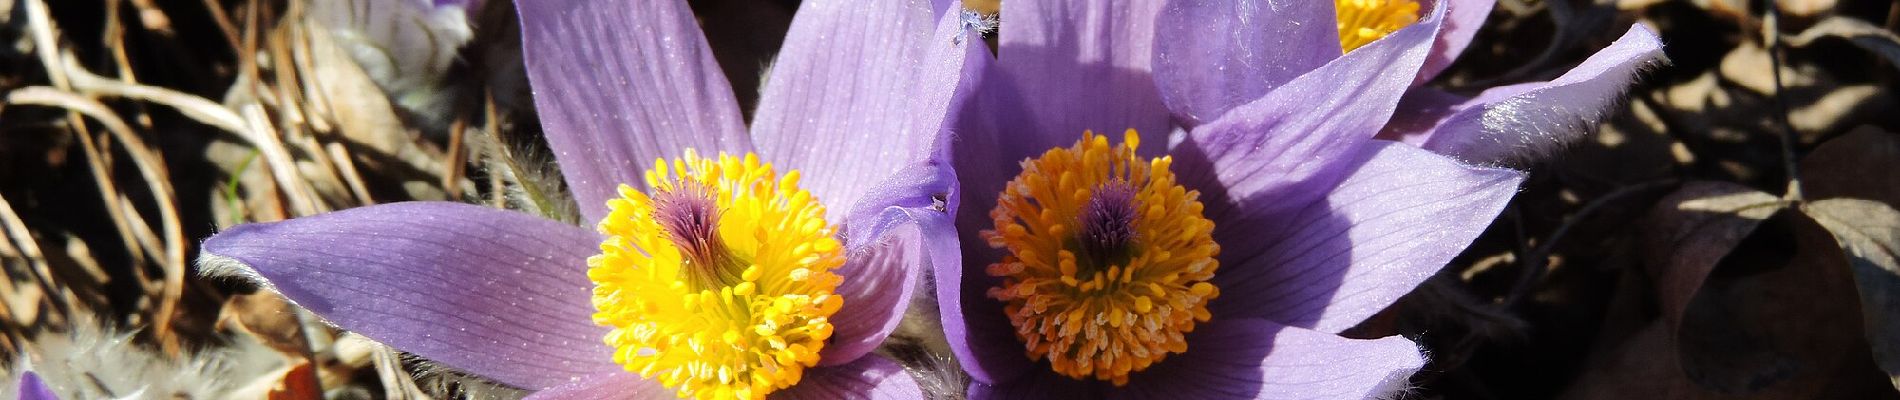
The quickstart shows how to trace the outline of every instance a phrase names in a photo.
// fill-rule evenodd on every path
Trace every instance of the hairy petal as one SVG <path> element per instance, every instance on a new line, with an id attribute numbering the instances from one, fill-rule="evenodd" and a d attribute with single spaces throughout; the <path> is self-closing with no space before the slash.
<path id="1" fill-rule="evenodd" d="M 1086 130 L 1114 133 L 1133 128 L 1145 133 L 1167 132 L 1170 123 L 1151 74 L 1156 17 L 1161 7 L 1161 1 L 1048 0 L 1004 2 L 998 53 L 998 82 L 984 89 L 985 101 L 1015 112 L 999 116 L 1004 137 L 1051 137 L 1067 143 Z"/>
<path id="2" fill-rule="evenodd" d="M 1104 398 L 1113 399 L 1361 399 L 1384 398 L 1406 388 L 1408 378 L 1422 367 L 1426 360 L 1413 343 L 1398 336 L 1372 340 L 1347 339 L 1332 333 L 1315 331 L 1252 318 L 1217 319 L 1188 334 L 1188 352 L 1174 355 L 1144 371 L 1132 374 L 1127 386 L 1115 387 L 1103 381 L 1082 381 L 1057 375 L 1049 371 L 1032 371 L 1010 381 L 999 383 L 972 382 L 968 397 L 974 400 L 992 399 Z"/>
<path id="3" fill-rule="evenodd" d="M 1538 159 L 1587 134 L 1605 117 L 1642 72 L 1664 63 L 1660 39 L 1646 27 L 1637 24 L 1616 41 L 1565 74 L 1552 81 L 1493 88 L 1460 105 L 1447 108 L 1454 113 L 1443 118 L 1430 131 L 1421 133 L 1424 148 L 1471 162 L 1491 164 L 1515 164 Z"/>
<path id="4" fill-rule="evenodd" d="M 731 91 L 685 0 L 521 0 L 516 3 L 522 26 L 524 59 L 544 132 L 586 221 L 596 221 L 607 213 L 606 201 L 617 196 L 616 185 L 646 186 L 640 174 L 657 159 L 679 157 L 688 147 L 709 155 L 722 151 L 740 155 L 753 149 Z"/>
<path id="5" fill-rule="evenodd" d="M 799 383 L 783 391 L 772 394 L 772 399 L 787 400 L 809 399 L 816 400 L 905 400 L 924 398 L 924 394 L 912 376 L 901 366 L 881 356 L 871 355 L 843 365 L 808 369 Z"/>
<path id="6" fill-rule="evenodd" d="M 1040 370 L 1027 373 L 1018 378 L 1003 383 L 990 383 L 979 381 L 972 382 L 968 389 L 968 398 L 972 400 L 1005 399 L 1043 399 L 1072 398 L 1091 399 L 1108 397 L 1106 383 L 1098 381 L 1082 381 L 1058 375 L 1048 370 Z"/>
<path id="7" fill-rule="evenodd" d="M 1223 294 L 1209 305 L 1215 315 L 1258 317 L 1287 325 L 1335 333 L 1352 326 L 1394 302 L 1443 267 L 1489 225 L 1515 192 L 1524 174 L 1515 170 L 1469 166 L 1409 145 L 1376 140 L 1352 152 L 1346 159 L 1351 167 L 1338 185 L 1323 190 L 1324 197 L 1303 203 L 1285 203 L 1274 201 L 1282 196 L 1267 194 L 1244 200 L 1238 211 L 1216 225 L 1215 240 L 1222 244 L 1221 269 L 1213 280 Z"/>
<path id="8" fill-rule="evenodd" d="M 843 365 L 806 369 L 799 383 L 786 389 L 773 393 L 769 397 L 776 400 L 818 399 L 833 400 L 906 400 L 922 398 L 923 393 L 913 378 L 899 365 L 880 356 L 871 355 Z M 590 376 L 566 385 L 541 391 L 529 396 L 528 400 L 587 399 L 609 400 L 620 399 L 673 398 L 674 391 L 655 382 L 646 380 L 631 372 L 615 371 Z"/>
<path id="9" fill-rule="evenodd" d="M 676 397 L 674 390 L 665 387 L 657 382 L 644 379 L 632 372 L 622 371 L 608 371 L 588 376 L 559 386 L 542 390 L 527 396 L 525 400 L 610 400 L 644 398 L 658 399 Z"/>
<path id="10" fill-rule="evenodd" d="M 1036 114 L 1024 109 L 1015 87 L 989 57 L 974 57 L 973 62 L 984 65 L 978 69 L 987 73 L 979 83 L 980 87 L 963 107 L 953 125 L 952 157 L 957 185 L 947 202 L 955 222 L 956 240 L 933 240 L 932 269 L 939 311 L 947 340 L 961 367 L 977 382 L 996 382 L 1013 378 L 1031 367 L 999 303 L 984 296 L 984 291 L 996 284 L 996 280 L 984 273 L 984 267 L 1001 257 L 976 232 L 992 223 L 987 215 L 1007 181 L 1020 171 L 1016 164 L 1030 155 L 1074 141 L 1079 131 L 1071 135 L 1042 134 L 1026 127 L 1020 122 L 1032 120 Z M 1023 24 L 1032 23 L 1027 19 L 1015 18 Z M 1005 2 L 1006 8 L 1012 4 L 1037 2 Z"/>
<path id="11" fill-rule="evenodd" d="M 1397 336 L 1370 340 L 1348 339 L 1335 334 L 1287 326 L 1259 319 L 1230 319 L 1214 321 L 1190 334 L 1188 352 L 1171 357 L 1132 378 L 1127 386 L 1109 396 L 1118 399 L 1283 399 L 1296 398 L 1361 399 L 1383 398 L 1407 387 L 1409 377 L 1424 366 L 1426 359 L 1412 342 Z"/>
<path id="12" fill-rule="evenodd" d="M 881 242 L 850 253 L 846 263 L 836 271 L 845 279 L 835 291 L 845 299 L 843 307 L 830 318 L 835 328 L 833 339 L 822 351 L 821 365 L 835 365 L 853 362 L 876 348 L 898 325 L 927 263 L 926 240 L 933 234 L 950 234 L 945 232 L 925 232 L 916 224 L 904 224 L 883 235 Z"/>
<path id="13" fill-rule="evenodd" d="M 277 222 L 239 225 L 205 240 L 200 273 L 235 275 L 255 280 L 335 325 L 397 348 L 509 385 L 530 389 L 549 388 L 595 372 L 616 370 L 602 341 L 607 329 L 593 324 L 585 258 L 597 251 L 599 236 L 585 230 L 517 212 L 447 202 L 410 202 L 363 207 Z"/>
<path id="14" fill-rule="evenodd" d="M 837 273 L 847 278 L 837 290 L 847 301 L 834 319 L 835 341 L 824 349 L 822 365 L 851 363 L 876 347 L 896 328 L 926 266 L 944 254 L 928 250 L 938 241 L 955 242 L 948 220 L 953 210 L 956 179 L 949 166 L 946 122 L 954 119 L 963 98 L 971 92 L 988 57 L 970 27 L 943 1 L 876 2 L 816 1 L 804 3 L 766 89 L 755 128 L 759 144 L 767 158 L 801 170 L 805 186 L 837 211 L 850 257 Z"/>
<path id="15" fill-rule="evenodd" d="M 1441 5 L 1427 19 L 1349 53 L 1270 92 L 1266 96 L 1233 109 L 1218 120 L 1194 129 L 1173 154 L 1182 183 L 1217 201 L 1208 204 L 1207 217 L 1224 222 L 1229 204 L 1270 191 L 1280 194 L 1273 202 L 1302 203 L 1325 193 L 1324 189 L 1343 177 L 1339 167 L 1344 155 L 1374 137 L 1393 113 L 1395 106 L 1429 51 L 1444 10 Z"/>
<path id="16" fill-rule="evenodd" d="M 1434 78 L 1454 61 L 1469 44 L 1474 36 L 1480 29 L 1498 0 L 1440 0 L 1448 3 L 1445 22 L 1435 40 L 1432 52 L 1421 69 L 1415 83 L 1421 84 Z"/>
<path id="17" fill-rule="evenodd" d="M 875 185 L 893 172 L 920 161 L 939 157 L 946 126 L 959 100 L 972 89 L 977 73 L 969 59 L 987 56 L 979 40 L 965 40 L 978 35 L 963 24 L 960 12 L 945 12 L 949 2 L 918 0 L 868 2 L 840 0 L 804 1 L 765 88 L 753 130 L 763 157 L 781 166 L 804 171 L 802 182 L 816 197 L 845 210 Z"/>
<path id="18" fill-rule="evenodd" d="M 992 248 L 976 233 L 994 224 L 988 215 L 1005 183 L 1019 170 L 1015 166 L 1021 159 L 1016 153 L 1046 150 L 1056 144 L 1025 143 L 1034 138 L 1004 137 L 982 127 L 966 130 L 970 135 L 958 138 L 955 149 L 959 190 L 949 203 L 958 207 L 954 215 L 956 241 L 939 239 L 935 242 L 946 256 L 933 258 L 932 262 L 939 310 L 947 340 L 961 367 L 978 383 L 995 383 L 1013 379 L 1035 366 L 1024 355 L 1024 346 L 1014 335 L 1014 329 L 1005 315 L 1001 303 L 985 296 L 985 292 L 1000 282 L 984 272 L 987 265 L 1000 259 L 1001 251 Z M 982 126 L 968 121 L 977 119 L 966 113 L 965 127 Z M 993 122 L 978 119 L 977 123 Z"/>

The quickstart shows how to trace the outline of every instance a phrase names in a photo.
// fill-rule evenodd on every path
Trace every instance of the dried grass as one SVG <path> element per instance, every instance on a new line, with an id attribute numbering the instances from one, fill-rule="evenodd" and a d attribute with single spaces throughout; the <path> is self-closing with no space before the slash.
<path id="1" fill-rule="evenodd" d="M 53 15 L 46 0 L 0 1 L 0 24 L 19 27 L 35 71 L 19 78 L 17 87 L 1 83 L 0 128 L 38 123 L 34 131 L 62 134 L 47 150 L 54 168 L 68 151 L 82 157 L 88 199 L 64 193 L 0 191 L 0 268 L 7 278 L 0 285 L 0 370 L 18 371 L 20 354 L 43 360 L 61 353 L 109 351 L 150 358 L 127 366 L 180 366 L 267 355 L 287 360 L 279 370 L 242 372 L 260 375 L 214 389 L 177 392 L 199 394 L 294 390 L 299 377 L 313 374 L 318 388 L 381 391 L 392 398 L 430 398 L 390 349 L 350 364 L 335 330 L 300 316 L 309 326 L 276 328 L 220 321 L 254 321 L 271 313 L 302 313 L 293 307 L 232 307 L 223 283 L 199 282 L 188 259 L 203 227 L 295 217 L 386 201 L 473 199 L 502 199 L 525 186 L 509 173 L 471 172 L 465 164 L 514 165 L 521 161 L 499 159 L 521 150 L 471 151 L 497 139 L 507 112 L 496 110 L 493 98 L 458 103 L 446 142 L 426 135 L 391 100 L 307 14 L 307 0 L 189 3 L 163 3 L 146 0 L 104 0 L 103 43 L 75 44 L 61 28 L 76 21 Z M 212 43 L 235 55 L 228 66 L 170 65 L 198 80 L 231 82 L 215 95 L 140 80 L 179 81 L 151 70 L 176 60 L 140 56 L 127 46 L 183 43 L 172 17 L 207 18 L 216 26 Z M 109 337 L 118 350 L 48 346 L 61 332 L 113 332 L 95 325 L 95 315 L 109 326 L 135 327 L 132 331 L 79 337 Z M 60 225 L 61 217 L 34 214 L 49 204 L 88 210 L 111 222 L 104 230 Z M 233 349 L 230 343 L 270 341 L 256 332 L 290 328 L 309 340 Z M 177 150 L 179 142 L 209 143 L 200 154 Z M 103 361 L 73 368 L 78 375 L 113 364 Z M 381 379 L 360 380 L 364 369 L 376 369 Z M 184 183 L 208 177 L 218 182 L 210 185 Z M 175 378 L 216 382 L 207 376 Z M 56 111 L 38 119 L 35 109 Z M 6 21 L 4 15 L 23 15 L 20 21 Z"/>

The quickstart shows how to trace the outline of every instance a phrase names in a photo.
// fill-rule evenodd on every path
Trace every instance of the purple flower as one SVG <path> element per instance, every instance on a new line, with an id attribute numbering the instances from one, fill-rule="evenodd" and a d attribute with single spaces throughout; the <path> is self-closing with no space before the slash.
<path id="1" fill-rule="evenodd" d="M 591 230 L 505 210 L 442 201 L 388 204 L 231 228 L 204 242 L 206 269 L 251 277 L 338 326 L 441 363 L 549 398 L 687 395 L 734 397 L 841 398 L 915 398 L 919 388 L 901 367 L 869 352 L 896 326 L 924 266 L 954 259 L 953 225 L 944 203 L 957 185 L 946 161 L 945 122 L 982 47 L 964 45 L 965 29 L 948 1 L 806 1 L 796 16 L 749 132 L 688 6 L 681 0 L 519 1 L 525 58 L 547 139 Z"/>
<path id="2" fill-rule="evenodd" d="M 1378 16 L 1369 32 L 1337 25 L 1331 3 L 1291 1 L 1245 2 L 1214 1 L 1130 2 L 1004 1 L 998 55 L 956 125 L 954 157 L 966 211 L 958 216 L 964 263 L 936 265 L 940 306 L 951 347 L 973 379 L 970 398 L 1366 398 L 1392 395 L 1426 360 L 1406 338 L 1348 339 L 1338 334 L 1388 306 L 1439 270 L 1487 226 L 1515 192 L 1523 172 L 1486 165 L 1526 144 L 1541 146 L 1576 135 L 1566 131 L 1614 99 L 1635 69 L 1658 54 L 1655 37 L 1640 28 L 1566 77 L 1518 92 L 1533 96 L 1469 105 L 1428 132 L 1427 148 L 1377 138 L 1407 93 L 1440 69 L 1463 45 L 1486 12 L 1457 1 L 1423 4 L 1414 22 Z M 1359 43 L 1340 40 L 1341 31 L 1377 38 Z M 1433 139 L 1460 145 L 1429 149 Z"/>
<path id="3" fill-rule="evenodd" d="M 1465 161 L 1482 164 L 1516 164 L 1542 157 L 1590 131 L 1642 71 L 1662 62 L 1661 44 L 1655 34 L 1639 24 L 1563 76 L 1552 80 L 1495 87 L 1470 97 L 1421 86 L 1444 70 L 1463 51 L 1491 11 L 1495 0 L 1448 0 L 1440 28 L 1422 65 L 1408 74 L 1414 77 L 1379 138 L 1406 142 Z M 1312 70 L 1341 57 L 1340 38 L 1346 31 L 1389 32 L 1386 24 L 1372 23 L 1392 17 L 1372 17 L 1419 6 L 1409 0 L 1336 0 L 1339 11 L 1323 2 L 1294 2 L 1276 7 L 1257 7 L 1245 2 L 1203 1 L 1178 2 L 1157 17 L 1153 67 L 1156 87 L 1174 116 L 1190 126 L 1210 122 Z M 1306 21 L 1328 21 L 1339 18 L 1338 29 L 1326 29 Z M 1427 1 L 1422 11 L 1430 11 L 1436 4 Z"/>
<path id="4" fill-rule="evenodd" d="M 57 400 L 59 398 L 39 377 L 35 372 L 29 370 L 23 372 L 17 384 L 15 392 L 18 400 Z"/>

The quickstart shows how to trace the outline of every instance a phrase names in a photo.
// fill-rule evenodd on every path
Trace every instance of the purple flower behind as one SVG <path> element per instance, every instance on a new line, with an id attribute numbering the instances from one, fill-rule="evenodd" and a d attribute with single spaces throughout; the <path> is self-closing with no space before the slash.
<path id="1" fill-rule="evenodd" d="M 16 392 L 19 400 L 58 400 L 59 398 L 39 377 L 34 371 L 24 371 L 20 377 Z"/>
<path id="2" fill-rule="evenodd" d="M 625 260 L 604 260 L 606 246 L 638 238 L 620 236 L 627 221 L 591 227 L 648 195 L 671 193 L 640 178 L 658 160 L 682 160 L 695 149 L 703 154 L 759 155 L 743 163 L 771 163 L 783 177 L 795 170 L 804 178 L 773 181 L 809 192 L 777 191 L 797 203 L 811 198 L 829 207 L 810 208 L 829 222 L 800 232 L 837 232 L 815 246 L 839 248 L 846 260 L 829 271 L 843 278 L 832 294 L 845 299 L 814 336 L 826 343 L 811 359 L 780 360 L 810 366 L 797 376 L 755 376 L 792 386 L 771 394 L 780 398 L 915 398 L 919 389 L 902 367 L 870 352 L 894 329 L 925 264 L 955 260 L 951 212 L 939 205 L 955 192 L 954 174 L 946 164 L 945 120 L 964 91 L 978 47 L 962 45 L 965 28 L 951 2 L 922 0 L 869 3 L 828 0 L 805 1 L 794 22 L 749 130 L 684 0 L 537 0 L 519 2 L 525 58 L 544 130 L 589 229 L 509 211 L 441 201 L 387 204 L 230 228 L 204 242 L 204 273 L 248 276 L 334 324 L 397 348 L 508 385 L 536 391 L 539 398 L 663 396 L 681 389 L 657 382 L 700 371 L 666 370 L 646 380 L 615 357 L 644 356 L 652 349 L 614 349 L 606 323 L 627 320 L 628 309 L 604 309 L 588 266 L 626 267 Z M 728 345 L 769 329 L 729 330 Z M 720 225 L 755 217 L 726 215 L 701 221 Z M 763 282 L 758 288 L 723 287 L 732 294 L 768 290 Z M 742 276 L 738 271 L 718 271 L 722 279 Z"/>
<path id="3" fill-rule="evenodd" d="M 1488 88 L 1473 98 L 1422 86 L 1448 67 L 1468 45 L 1494 6 L 1495 0 L 1445 0 L 1445 17 L 1421 68 L 1408 74 L 1414 77 L 1380 139 L 1402 141 L 1467 162 L 1483 164 L 1521 164 L 1538 159 L 1589 132 L 1642 71 L 1663 63 L 1660 41 L 1646 26 L 1634 26 L 1622 37 L 1564 75 L 1553 80 Z M 1178 3 L 1158 16 L 1154 61 L 1155 83 L 1173 115 L 1192 126 L 1207 122 L 1341 56 L 1337 31 L 1306 23 L 1261 23 L 1265 21 L 1333 21 L 1335 9 L 1324 2 L 1292 2 L 1278 8 L 1245 6 L 1243 2 L 1191 1 Z M 1423 1 L 1427 12 L 1437 3 Z"/>
<path id="4" fill-rule="evenodd" d="M 962 265 L 936 265 L 945 331 L 972 382 L 970 398 L 1374 398 L 1400 391 L 1426 360 L 1410 341 L 1397 337 L 1358 341 L 1337 335 L 1387 306 L 1440 269 L 1487 226 L 1515 192 L 1523 172 L 1487 166 L 1517 161 L 1586 132 L 1581 126 L 1615 100 L 1634 73 L 1659 55 L 1656 38 L 1640 27 L 1566 77 L 1519 92 L 1541 94 L 1502 101 L 1472 100 L 1468 117 L 1433 117 L 1429 129 L 1402 142 L 1375 138 L 1408 100 L 1431 91 L 1416 87 L 1449 63 L 1489 11 L 1489 2 L 1445 1 L 1425 4 L 1417 21 L 1344 53 L 1331 3 L 1185 0 L 1166 2 L 1006 1 L 995 63 L 958 121 L 954 156 L 966 211 L 957 218 L 965 256 Z M 1135 219 L 1134 228 L 1172 222 L 1173 228 L 1135 236 L 1136 253 L 1163 258 L 1202 248 L 1176 240 L 1208 237 L 1217 245 L 1216 268 L 1201 268 L 1197 257 L 1136 269 L 1143 261 L 1092 268 L 1085 233 L 1117 219 L 1068 219 L 1098 215 L 1091 199 L 1108 194 L 1087 182 L 1126 173 L 1119 163 L 1151 165 L 1150 176 L 1174 175 L 1146 193 L 1180 193 L 1154 212 L 1192 211 L 1212 222 L 1209 229 L 1186 218 Z M 1127 156 L 1073 156 L 1108 144 L 1082 132 L 1115 133 L 1127 129 L 1168 141 L 1138 148 L 1124 140 Z M 1192 323 L 1165 315 L 1194 312 Z"/>

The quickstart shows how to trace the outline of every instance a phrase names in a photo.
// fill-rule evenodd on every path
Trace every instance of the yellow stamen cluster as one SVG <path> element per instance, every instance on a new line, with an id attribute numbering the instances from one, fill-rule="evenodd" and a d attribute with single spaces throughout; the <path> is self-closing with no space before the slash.
<path id="1" fill-rule="evenodd" d="M 597 225 L 606 238 L 600 247 L 602 253 L 588 259 L 588 276 L 594 283 L 595 323 L 613 328 L 604 341 L 615 348 L 613 360 L 631 371 L 675 389 L 681 398 L 720 399 L 761 399 L 772 392 L 798 383 L 805 368 L 815 365 L 833 327 L 828 319 L 841 307 L 843 299 L 833 293 L 842 279 L 831 272 L 845 260 L 823 206 L 798 184 L 798 171 L 788 171 L 782 178 L 754 155 L 701 158 L 689 150 L 682 159 L 658 160 L 645 176 L 651 194 L 620 185 L 620 198 L 609 200 L 610 214 Z"/>
<path id="2" fill-rule="evenodd" d="M 1348 52 L 1384 37 L 1418 21 L 1421 4 L 1411 0 L 1335 0 L 1337 23 L 1342 50 Z"/>
<path id="3" fill-rule="evenodd" d="M 1215 224 L 1204 217 L 1198 193 L 1179 185 L 1170 169 L 1171 157 L 1143 160 L 1134 154 L 1140 138 L 1131 128 L 1120 145 L 1111 148 L 1106 137 L 1087 132 L 1073 147 L 1051 149 L 1038 158 L 1022 162 L 1023 172 L 1008 184 L 991 213 L 996 228 L 980 233 L 992 248 L 1007 249 L 1010 254 L 986 269 L 989 275 L 1002 278 L 1001 286 L 989 289 L 988 296 L 1006 303 L 1006 311 L 1031 359 L 1048 359 L 1055 372 L 1077 379 L 1093 378 L 1125 385 L 1131 372 L 1140 371 L 1172 354 L 1187 350 L 1184 334 L 1211 317 L 1205 304 L 1220 293 L 1209 281 L 1218 267 L 1219 246 L 1210 238 Z"/>

